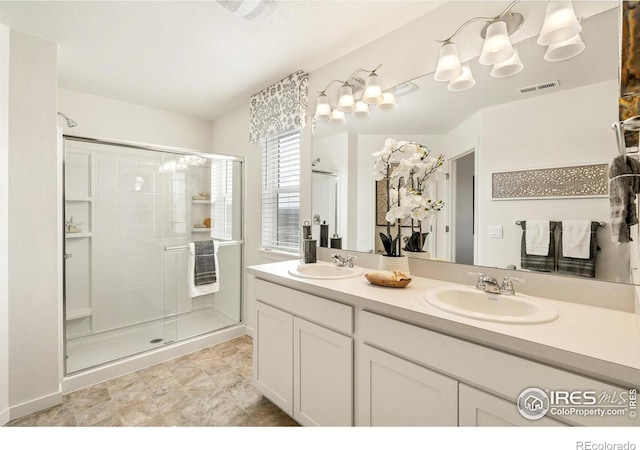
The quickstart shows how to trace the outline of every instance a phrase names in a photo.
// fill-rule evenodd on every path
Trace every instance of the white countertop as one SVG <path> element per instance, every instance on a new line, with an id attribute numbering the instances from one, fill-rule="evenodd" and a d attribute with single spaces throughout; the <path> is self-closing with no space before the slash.
<path id="1" fill-rule="evenodd" d="M 552 322 L 536 324 L 510 324 L 491 322 L 463 317 L 437 309 L 423 299 L 423 293 L 430 288 L 454 284 L 443 281 L 413 276 L 411 283 L 404 288 L 392 288 L 376 286 L 369 283 L 363 275 L 349 279 L 323 280 L 300 278 L 289 274 L 288 270 L 300 264 L 300 259 L 247 267 L 248 272 L 258 278 L 312 294 L 355 306 L 450 335 L 462 339 L 616 384 L 621 387 L 640 386 L 640 315 L 621 311 L 548 299 L 543 299 L 558 310 L 559 317 Z M 376 271 L 364 268 L 364 273 Z M 324 261 L 317 264 L 331 264 Z"/>

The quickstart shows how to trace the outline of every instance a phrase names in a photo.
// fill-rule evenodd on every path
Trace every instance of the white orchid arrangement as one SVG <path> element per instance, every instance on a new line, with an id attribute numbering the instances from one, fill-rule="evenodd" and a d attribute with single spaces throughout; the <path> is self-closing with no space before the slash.
<path id="1" fill-rule="evenodd" d="M 401 256 L 401 222 L 409 217 L 412 221 L 412 234 L 410 238 L 405 238 L 406 244 L 405 250 L 416 251 L 421 251 L 427 234 L 421 231 L 422 222 L 430 218 L 444 207 L 444 203 L 440 200 L 434 200 L 427 197 L 427 180 L 432 174 L 442 171 L 444 160 L 443 155 L 431 156 L 431 150 L 425 146 L 417 143 L 387 139 L 382 150 L 371 155 L 375 158 L 373 176 L 376 181 L 386 180 L 387 200 L 387 212 L 385 216 L 387 223 L 387 234 L 380 233 L 386 254 L 390 256 Z M 391 234 L 391 223 L 397 224 L 397 234 L 394 239 Z"/>

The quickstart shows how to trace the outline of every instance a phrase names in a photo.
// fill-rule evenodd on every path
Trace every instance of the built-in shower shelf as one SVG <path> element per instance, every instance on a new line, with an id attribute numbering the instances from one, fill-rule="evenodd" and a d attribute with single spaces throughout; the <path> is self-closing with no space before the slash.
<path id="1" fill-rule="evenodd" d="M 67 233 L 66 232 L 65 237 L 69 239 L 72 238 L 87 238 L 92 236 L 92 233 L 88 232 L 84 232 L 86 233 Z"/>
<path id="2" fill-rule="evenodd" d="M 211 204 L 211 201 L 209 200 L 192 200 L 192 204 Z"/>
<path id="3" fill-rule="evenodd" d="M 204 232 L 208 232 L 212 229 L 210 228 L 192 228 L 192 232 L 197 232 L 195 233 Z"/>
<path id="4" fill-rule="evenodd" d="M 78 319 L 92 316 L 92 308 L 80 308 L 82 309 L 71 310 L 66 312 L 66 320 L 74 320 Z"/>
<path id="5" fill-rule="evenodd" d="M 73 197 L 65 197 L 65 201 L 70 202 L 92 202 L 92 197 L 75 197 L 71 196 Z"/>

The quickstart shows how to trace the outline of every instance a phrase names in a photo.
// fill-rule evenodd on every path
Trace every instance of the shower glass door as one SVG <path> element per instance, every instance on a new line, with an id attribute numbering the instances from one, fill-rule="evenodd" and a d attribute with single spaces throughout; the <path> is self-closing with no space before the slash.
<path id="1" fill-rule="evenodd" d="M 101 143 L 65 140 L 65 321 L 66 373 L 75 372 L 159 347 L 194 336 L 240 323 L 242 259 L 240 183 L 236 192 L 222 193 L 212 176 L 218 159 Z M 211 238 L 225 240 L 219 251 L 220 266 L 225 266 L 218 292 L 192 298 L 189 288 L 189 242 Z M 231 168 L 229 181 L 231 188 L 241 181 L 242 162 L 232 159 L 219 158 Z M 220 234 L 225 224 L 232 230 L 229 235 Z M 218 218 L 217 214 L 227 210 L 231 216 Z"/>
<path id="2" fill-rule="evenodd" d="M 224 158 L 215 158 L 204 161 L 191 160 L 189 167 L 180 175 L 184 177 L 187 209 L 185 233 L 182 233 L 182 224 L 175 223 L 174 242 L 167 249 L 165 259 L 168 263 L 164 281 L 167 294 L 175 297 L 176 313 L 171 325 L 179 341 L 209 332 L 213 329 L 222 329 L 241 322 L 241 303 L 237 300 L 242 297 L 242 238 L 241 231 L 242 165 L 240 161 Z M 214 240 L 217 248 L 216 283 L 195 287 L 193 260 L 189 243 Z"/>

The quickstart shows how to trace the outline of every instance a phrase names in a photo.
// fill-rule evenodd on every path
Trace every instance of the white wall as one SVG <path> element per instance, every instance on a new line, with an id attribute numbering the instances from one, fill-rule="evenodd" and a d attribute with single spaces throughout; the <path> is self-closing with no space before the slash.
<path id="1" fill-rule="evenodd" d="M 214 122 L 212 127 L 211 146 L 213 152 L 245 157 L 244 170 L 244 192 L 245 212 L 243 216 L 244 230 L 244 266 L 253 265 L 270 262 L 259 249 L 261 238 L 261 168 L 260 149 L 258 145 L 249 143 L 249 110 L 247 101 L 247 106 L 240 107 Z M 245 275 L 244 304 L 243 316 L 250 335 L 254 326 L 255 310 L 255 305 L 247 300 L 253 296 L 252 280 Z"/>
<path id="2" fill-rule="evenodd" d="M 9 345 L 8 340 L 9 336 L 8 325 L 8 247 L 8 166 L 9 144 L 8 128 L 9 118 L 9 86 L 10 30 L 6 27 L 0 24 L 0 426 L 9 421 Z"/>
<path id="3" fill-rule="evenodd" d="M 509 264 L 519 265 L 521 228 L 515 225 L 516 220 L 536 219 L 547 220 L 589 220 L 609 222 L 610 212 L 608 198 L 561 199 L 498 201 L 491 199 L 491 174 L 495 172 L 548 166 L 547 161 L 553 161 L 553 167 L 572 166 L 577 160 L 584 164 L 608 163 L 617 155 L 614 135 L 608 126 L 618 118 L 617 79 L 605 82 L 489 108 L 481 112 L 482 129 L 481 144 L 477 154 L 478 218 L 478 259 L 482 265 L 504 267 Z M 602 250 L 598 255 L 596 274 L 597 278 L 628 282 L 629 264 L 629 247 L 616 245 L 611 240 L 611 229 L 599 229 L 598 240 Z M 505 233 L 503 239 L 488 239 L 489 225 L 502 225 Z M 492 131 L 505 127 L 509 123 L 509 133 Z M 511 117 L 522 117 L 526 120 L 513 121 Z"/>
<path id="4" fill-rule="evenodd" d="M 211 121 L 112 99 L 92 95 L 60 87 L 58 91 L 59 98 L 58 103 L 59 111 L 64 113 L 77 122 L 79 126 L 72 128 L 65 127 L 65 133 L 95 138 L 100 138 L 183 148 L 204 152 L 211 152 Z M 61 118 L 59 123 L 65 123 Z"/>
<path id="5" fill-rule="evenodd" d="M 53 168 L 57 167 L 57 85 L 56 44 L 11 30 L 10 38 L 9 149 L 9 250 L 9 369 L 11 418 L 17 417 L 60 402 L 59 367 L 60 363 L 59 344 L 62 337 L 59 332 L 59 287 L 58 278 L 61 265 L 58 243 L 61 220 L 57 208 L 60 174 Z"/>

